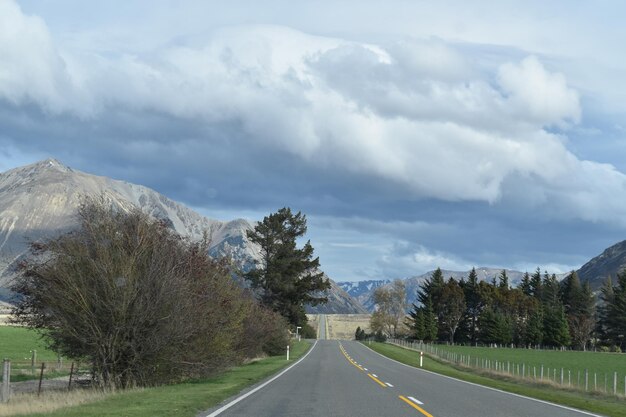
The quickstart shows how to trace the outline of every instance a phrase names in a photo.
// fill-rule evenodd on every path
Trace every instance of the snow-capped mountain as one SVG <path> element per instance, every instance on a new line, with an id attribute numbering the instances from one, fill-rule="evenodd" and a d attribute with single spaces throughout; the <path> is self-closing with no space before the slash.
<path id="1" fill-rule="evenodd" d="M 16 168 L 0 174 L 0 299 L 7 298 L 11 265 L 27 253 L 29 242 L 54 236 L 70 230 L 77 226 L 76 210 L 85 196 L 103 196 L 113 204 L 124 209 L 136 207 L 156 218 L 163 220 L 181 235 L 200 240 L 207 231 L 211 240 L 210 253 L 214 257 L 229 256 L 243 271 L 252 268 L 259 257 L 259 248 L 247 240 L 246 231 L 253 229 L 253 224 L 243 219 L 224 222 L 207 218 L 188 208 L 146 187 L 74 170 L 53 159 L 47 159 L 27 166 Z M 362 308 L 335 285 L 329 296 L 330 301 L 326 308 L 344 313 L 362 312 Z"/>

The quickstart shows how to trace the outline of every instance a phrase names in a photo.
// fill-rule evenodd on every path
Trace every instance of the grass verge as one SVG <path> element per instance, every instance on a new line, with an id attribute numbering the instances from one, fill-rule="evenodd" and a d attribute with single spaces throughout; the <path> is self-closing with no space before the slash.
<path id="1" fill-rule="evenodd" d="M 47 405 L 45 409 L 34 410 L 27 414 L 32 417 L 46 416 L 61 417 L 173 417 L 192 417 L 205 410 L 236 394 L 245 388 L 277 372 L 305 354 L 311 346 L 309 342 L 292 342 L 290 356 L 291 360 L 287 362 L 284 356 L 278 356 L 266 358 L 233 368 L 215 377 L 189 382 L 165 386 L 112 393 L 103 399 L 76 406 L 60 408 L 54 407 L 54 403 Z"/>
<path id="2" fill-rule="evenodd" d="M 445 363 L 440 362 L 425 354 L 424 361 L 424 369 L 440 374 L 489 387 L 576 408 L 587 411 L 613 417 L 626 417 L 626 401 L 618 398 L 552 388 L 548 385 L 528 383 L 513 380 L 504 376 L 500 377 L 489 376 Z M 397 346 L 383 343 L 365 344 L 376 352 L 395 360 L 415 367 L 419 367 L 419 355 L 414 351 Z"/>

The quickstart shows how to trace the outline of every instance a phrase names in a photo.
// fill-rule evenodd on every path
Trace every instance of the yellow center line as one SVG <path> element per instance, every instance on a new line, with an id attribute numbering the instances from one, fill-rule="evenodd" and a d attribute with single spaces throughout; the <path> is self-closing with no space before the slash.
<path id="1" fill-rule="evenodd" d="M 433 416 L 423 409 L 413 402 L 407 398 L 403 396 L 399 396 L 400 399 L 408 404 L 423 414 L 424 416 L 429 417 L 433 417 Z"/>
<path id="2" fill-rule="evenodd" d="M 384 388 L 387 388 L 387 385 L 386 385 L 381 381 L 377 378 L 373 376 L 374 375 L 368 373 L 367 375 L 373 380 L 378 383 L 378 384 Z M 432 417 L 431 415 L 430 417 Z"/>

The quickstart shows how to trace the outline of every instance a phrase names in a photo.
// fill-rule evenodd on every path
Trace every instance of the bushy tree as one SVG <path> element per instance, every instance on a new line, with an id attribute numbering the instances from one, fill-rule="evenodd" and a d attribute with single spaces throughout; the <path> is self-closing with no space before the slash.
<path id="1" fill-rule="evenodd" d="M 286 318 L 292 326 L 301 326 L 307 321 L 304 304 L 316 305 L 327 301 L 326 292 L 330 287 L 330 282 L 319 269 L 320 265 L 319 258 L 313 258 L 314 249 L 308 240 L 301 249 L 297 247 L 297 239 L 305 235 L 307 230 L 306 216 L 300 212 L 293 214 L 290 208 L 283 208 L 265 217 L 262 222 L 258 223 L 252 231 L 247 231 L 247 236 L 250 241 L 259 245 L 261 252 L 261 260 L 255 268 L 245 274 L 245 278 L 249 280 L 253 287 L 260 290 L 262 303 Z"/>
<path id="2" fill-rule="evenodd" d="M 13 289 L 22 296 L 14 311 L 16 322 L 40 330 L 51 349 L 66 357 L 91 362 L 94 380 L 103 386 L 124 387 L 156 384 L 209 374 L 238 361 L 245 352 L 256 354 L 262 344 L 280 339 L 279 320 L 259 309 L 254 317 L 268 321 L 264 342 L 244 349 L 242 345 L 248 312 L 257 304 L 232 281 L 226 263 L 210 259 L 207 254 L 208 241 L 194 243 L 180 237 L 163 222 L 153 220 L 138 210 L 125 211 L 115 208 L 103 198 L 86 201 L 78 211 L 80 226 L 78 230 L 32 246 L 33 258 L 21 266 L 21 272 Z"/>

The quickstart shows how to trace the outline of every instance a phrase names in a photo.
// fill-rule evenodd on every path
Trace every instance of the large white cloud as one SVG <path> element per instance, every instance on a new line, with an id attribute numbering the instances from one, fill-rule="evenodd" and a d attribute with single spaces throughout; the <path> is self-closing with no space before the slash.
<path id="1" fill-rule="evenodd" d="M 581 119 L 581 107 L 578 93 L 568 85 L 565 76 L 548 70 L 537 57 L 530 56 L 518 62 L 501 62 L 493 72 L 485 69 L 460 50 L 441 40 L 411 40 L 379 45 L 359 43 L 338 38 L 319 37 L 277 26 L 247 26 L 214 31 L 192 46 L 156 46 L 149 55 L 118 55 L 96 50 L 90 51 L 57 48 L 42 19 L 24 15 L 12 1 L 0 2 L 0 98 L 14 106 L 37 105 L 50 115 L 66 114 L 99 120 L 113 111 L 149 112 L 211 125 L 231 121 L 242 130 L 236 139 L 241 147 L 254 145 L 289 153 L 311 167 L 384 180 L 406 199 L 432 198 L 453 201 L 515 202 L 527 207 L 548 207 L 551 214 L 596 221 L 626 218 L 626 207 L 609 201 L 626 194 L 626 177 L 609 165 L 580 160 L 566 148 L 564 139 L 548 130 L 554 126 L 565 129 Z"/>

